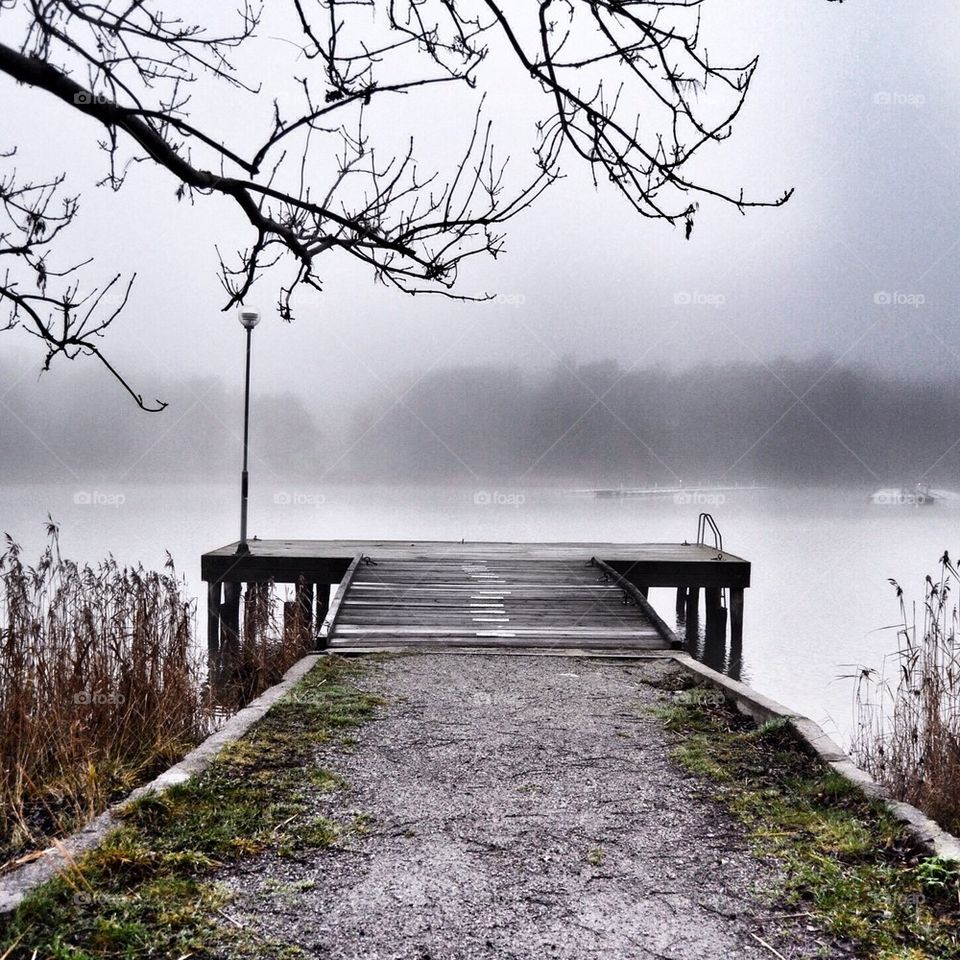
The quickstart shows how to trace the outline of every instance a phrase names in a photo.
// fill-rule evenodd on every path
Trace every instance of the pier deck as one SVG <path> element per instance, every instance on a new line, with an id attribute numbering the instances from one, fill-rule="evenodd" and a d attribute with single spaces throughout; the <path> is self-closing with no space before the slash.
<path id="1" fill-rule="evenodd" d="M 299 583 L 298 598 L 309 621 L 317 627 L 319 646 L 358 647 L 402 645 L 576 647 L 668 649 L 677 639 L 645 599 L 650 587 L 672 587 L 678 590 L 678 613 L 697 620 L 699 590 L 706 590 L 707 628 L 723 614 L 722 591 L 729 591 L 731 638 L 737 643 L 741 632 L 743 591 L 750 583 L 750 564 L 746 560 L 700 543 L 542 543 L 355 540 L 250 540 L 248 553 L 238 554 L 236 542 L 202 555 L 201 573 L 208 586 L 208 628 L 211 650 L 238 635 L 240 584 L 268 581 Z M 328 601 L 330 586 L 341 584 L 331 606 Z"/>
<path id="2" fill-rule="evenodd" d="M 380 560 L 359 564 L 329 631 L 329 646 L 381 646 L 386 642 L 422 645 L 572 646 L 665 648 L 671 639 L 618 585 L 589 563 L 578 561 L 452 560 Z"/>

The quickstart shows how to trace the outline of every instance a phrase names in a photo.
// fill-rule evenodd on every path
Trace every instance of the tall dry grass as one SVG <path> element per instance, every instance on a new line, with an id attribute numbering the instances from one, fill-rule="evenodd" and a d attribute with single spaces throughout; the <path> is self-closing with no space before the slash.
<path id="1" fill-rule="evenodd" d="M 56 526 L 48 525 L 49 542 L 36 567 L 24 564 L 19 546 L 8 537 L 0 561 L 0 836 L 9 854 L 98 813 L 114 798 L 179 756 L 209 730 L 209 712 L 203 703 L 202 666 L 193 641 L 195 609 L 169 559 L 164 573 L 121 567 L 111 558 L 95 567 L 81 566 L 60 556 Z"/>
<path id="2" fill-rule="evenodd" d="M 951 598 L 951 588 L 960 578 L 947 553 L 941 558 L 939 578 L 927 577 L 920 616 L 914 603 L 909 612 L 901 586 L 891 579 L 899 601 L 902 624 L 897 627 L 898 648 L 881 670 L 862 669 L 858 676 L 855 694 L 857 725 L 852 751 L 859 763 L 898 798 L 915 804 L 953 833 L 960 831 L 960 642 L 958 638 L 958 606 Z"/>
<path id="3" fill-rule="evenodd" d="M 204 652 L 196 640 L 196 605 L 169 557 L 163 572 L 147 571 L 142 566 L 121 568 L 112 558 L 96 566 L 81 566 L 61 556 L 56 526 L 50 523 L 48 544 L 36 566 L 25 565 L 18 545 L 7 536 L 0 560 L 0 869 L 13 858 L 101 812 L 110 803 L 180 758 L 225 716 L 258 695 L 313 646 L 313 637 L 301 612 L 284 620 L 276 614 L 282 603 L 272 584 L 254 585 L 247 592 L 240 641 L 227 662 L 217 664 L 212 684 Z"/>

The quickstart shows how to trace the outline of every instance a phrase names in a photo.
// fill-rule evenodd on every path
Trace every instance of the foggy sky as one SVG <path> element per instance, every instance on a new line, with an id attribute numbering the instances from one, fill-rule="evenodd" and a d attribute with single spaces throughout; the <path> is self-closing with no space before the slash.
<path id="1" fill-rule="evenodd" d="M 326 287 L 322 297 L 304 301 L 296 324 L 284 326 L 269 312 L 276 286 L 267 277 L 258 300 L 269 314 L 255 333 L 254 382 L 260 393 L 291 394 L 310 415 L 320 435 L 364 413 L 381 417 L 405 402 L 421 378 L 462 364 L 509 364 L 521 371 L 548 371 L 566 358 L 675 369 L 707 361 L 769 365 L 780 356 L 798 359 L 828 354 L 846 368 L 887 375 L 947 377 L 960 357 L 956 269 L 960 248 L 957 172 L 960 150 L 956 41 L 960 19 L 957 5 L 941 0 L 916 8 L 889 0 L 868 5 L 810 0 L 791 5 L 713 0 L 705 5 L 702 34 L 711 53 L 730 61 L 758 52 L 761 64 L 733 139 L 709 150 L 695 167 L 698 176 L 768 198 L 793 185 L 797 192 L 786 208 L 740 214 L 717 204 L 704 204 L 690 242 L 679 229 L 637 218 L 611 188 L 592 189 L 583 170 L 568 159 L 565 178 L 509 228 L 505 257 L 473 266 L 464 276 L 463 291 L 500 294 L 491 304 L 459 304 L 439 298 L 409 298 L 377 286 L 357 265 L 335 257 L 317 264 Z M 238 387 L 243 341 L 235 318 L 220 312 L 224 297 L 217 281 L 215 243 L 228 250 L 247 243 L 250 235 L 228 202 L 216 198 L 176 204 L 170 176 L 140 163 L 119 195 L 91 185 L 105 173 L 93 123 L 47 97 L 0 78 L 3 144 L 20 144 L 20 169 L 40 175 L 68 169 L 70 190 L 82 192 L 81 216 L 57 256 L 96 256 L 94 275 L 139 274 L 129 309 L 108 334 L 107 351 L 145 396 L 174 400 L 163 429 L 176 431 L 197 378 L 215 378 L 225 391 Z M 39 404 L 55 412 L 105 397 L 118 420 L 142 422 L 141 415 L 106 376 L 86 377 L 62 361 L 40 378 L 41 346 L 21 331 L 0 334 L 5 375 L 0 401 L 9 436 L 15 435 L 13 411 Z M 534 89 L 519 94 L 493 82 L 490 107 L 501 122 L 500 142 L 521 165 L 528 162 L 533 120 L 548 109 Z M 197 87 L 195 112 L 243 139 L 249 115 L 228 114 Z M 469 111 L 442 100 L 431 117 L 443 140 L 463 131 Z M 284 63 L 282 45 L 267 28 L 257 47 L 262 63 Z M 416 104 L 370 117 L 388 129 L 424 109 Z M 271 78 L 256 108 L 268 122 Z M 435 141 L 438 166 L 446 158 Z"/>

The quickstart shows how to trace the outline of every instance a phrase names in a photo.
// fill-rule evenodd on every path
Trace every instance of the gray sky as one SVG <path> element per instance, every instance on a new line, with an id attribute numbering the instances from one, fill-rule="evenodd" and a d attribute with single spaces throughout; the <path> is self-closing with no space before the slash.
<path id="1" fill-rule="evenodd" d="M 297 392 L 313 406 L 340 412 L 358 394 L 389 401 L 431 367 L 490 361 L 544 368 L 562 355 L 678 365 L 707 360 L 767 360 L 782 354 L 803 358 L 826 351 L 848 364 L 891 372 L 943 373 L 954 368 L 960 350 L 954 265 L 960 254 L 957 173 L 960 149 L 956 44 L 960 8 L 945 0 L 925 4 L 923 15 L 904 3 L 832 4 L 819 0 L 790 4 L 714 0 L 705 4 L 702 32 L 711 54 L 731 61 L 758 52 L 761 65 L 733 139 L 705 154 L 696 172 L 702 177 L 767 198 L 792 185 L 797 193 L 784 209 L 754 211 L 745 217 L 718 204 L 705 203 L 689 243 L 678 229 L 638 218 L 611 189 L 593 190 L 581 169 L 568 159 L 567 176 L 509 228 L 505 257 L 476 264 L 463 275 L 463 291 L 501 294 L 492 304 L 458 304 L 441 298 L 409 298 L 378 286 L 357 266 L 335 256 L 317 264 L 326 292 L 315 302 L 304 301 L 296 324 L 286 327 L 270 314 L 256 333 L 255 382 Z M 94 277 L 138 271 L 131 307 L 109 333 L 109 354 L 147 396 L 164 396 L 178 379 L 197 374 L 237 377 L 243 342 L 234 316 L 223 315 L 214 242 L 230 251 L 250 236 L 226 200 L 200 198 L 194 206 L 172 202 L 174 185 L 165 173 L 139 164 L 119 195 L 90 186 L 104 172 L 92 123 L 61 105 L 0 78 L 5 142 L 21 145 L 21 169 L 38 174 L 67 169 L 72 190 L 82 190 L 82 214 L 61 254 L 95 255 Z M 372 115 L 373 129 L 387 137 L 405 132 L 413 111 L 430 119 L 420 160 L 442 162 L 469 131 L 451 102 L 441 100 L 429 111 L 420 102 Z M 507 79 L 491 82 L 490 110 L 502 126 L 499 142 L 523 167 L 542 99 L 534 87 L 522 93 Z M 59 390 L 72 380 L 61 364 L 37 386 L 38 345 L 21 333 L 3 334 L 1 351 L 25 374 L 16 391 Z M 196 89 L 195 112 L 247 144 L 252 123 L 250 103 L 205 99 L 203 86 Z M 270 36 L 284 25 L 267 23 L 250 58 L 272 64 L 264 89 L 283 73 L 287 47 Z M 279 278 L 266 277 L 259 300 L 269 310 Z M 268 115 L 268 96 L 255 108 Z"/>

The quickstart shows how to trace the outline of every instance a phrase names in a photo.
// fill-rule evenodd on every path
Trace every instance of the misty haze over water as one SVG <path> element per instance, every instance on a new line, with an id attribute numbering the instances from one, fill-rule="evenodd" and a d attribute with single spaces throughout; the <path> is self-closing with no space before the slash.
<path id="1" fill-rule="evenodd" d="M 260 385 L 253 398 L 252 461 L 257 483 L 271 487 L 302 479 L 318 487 L 339 481 L 491 483 L 555 483 L 593 486 L 697 484 L 841 485 L 859 488 L 927 483 L 960 488 L 960 382 L 910 379 L 854 369 L 826 356 L 809 360 L 718 364 L 670 370 L 651 365 L 629 367 L 612 360 L 586 364 L 567 357 L 540 373 L 502 365 L 452 366 L 423 372 L 394 397 L 359 392 L 326 416 L 324 385 L 318 385 L 314 404 L 304 399 L 304 384 Z M 112 387 L 87 371 L 67 382 L 46 374 L 38 390 L 8 395 L 0 429 L 4 482 L 42 477 L 69 483 L 92 474 L 108 484 L 157 479 L 228 479 L 236 474 L 241 396 L 235 384 L 213 376 L 172 382 L 169 413 L 151 418 L 118 404 Z M 23 373 L 7 365 L 4 372 L 10 383 Z"/>
<path id="2" fill-rule="evenodd" d="M 899 607 L 888 577 L 903 582 L 909 601 L 922 598 L 922 572 L 933 571 L 946 535 L 960 523 L 960 503 L 946 502 L 929 507 L 879 507 L 868 503 L 863 491 L 840 487 L 772 487 L 645 499 L 601 499 L 567 495 L 562 481 L 517 483 L 437 482 L 398 483 L 269 478 L 265 473 L 251 485 L 251 535 L 280 538 L 331 538 L 562 541 L 677 541 L 695 538 L 698 512 L 708 509 L 718 519 L 726 549 L 753 562 L 752 585 L 746 592 L 743 662 L 737 671 L 758 689 L 847 737 L 852 727 L 852 684 L 838 678 L 862 664 L 878 667 L 895 644 L 889 626 L 897 621 Z M 0 489 L 2 526 L 24 543 L 26 560 L 39 558 L 47 511 L 62 525 L 61 540 L 65 556 L 94 562 L 112 552 L 121 563 L 142 562 L 159 569 L 169 549 L 195 597 L 204 595 L 199 576 L 199 554 L 236 539 L 237 483 L 97 480 L 88 475 L 80 482 L 5 484 Z M 658 611 L 673 625 L 673 591 L 653 588 L 649 597 Z"/>
<path id="3" fill-rule="evenodd" d="M 850 683 L 837 678 L 861 663 L 878 667 L 895 644 L 888 629 L 899 611 L 888 578 L 901 580 L 909 597 L 919 595 L 923 574 L 932 571 L 960 517 L 960 504 L 946 501 L 925 508 L 872 505 L 865 494 L 882 485 L 960 487 L 960 449 L 953 431 L 960 420 L 960 386 L 944 379 L 910 380 L 852 369 L 825 356 L 803 361 L 701 365 L 677 370 L 564 360 L 541 372 L 493 364 L 436 369 L 412 378 L 398 398 L 359 392 L 333 416 L 324 416 L 324 384 L 310 405 L 299 382 L 257 390 L 253 402 L 251 532 L 262 537 L 489 540 L 677 541 L 694 538 L 699 510 L 712 511 L 724 533 L 726 549 L 753 561 L 753 583 L 747 593 L 743 675 L 760 689 L 846 735 L 851 726 Z M 234 384 L 215 376 L 174 381 L 168 414 L 146 417 L 118 403 L 100 379 L 79 368 L 69 379 L 44 377 L 27 404 L 17 392 L 5 399 L 9 415 L 0 420 L 3 467 L 0 508 L 4 528 L 38 555 L 46 513 L 62 524 L 65 553 L 92 562 L 112 553 L 122 561 L 161 565 L 167 548 L 199 597 L 199 554 L 236 538 L 241 395 Z M 597 500 L 571 491 L 620 485 L 673 487 L 712 484 L 724 490 L 645 500 Z M 672 623 L 673 596 L 655 589 L 650 599 Z"/>

